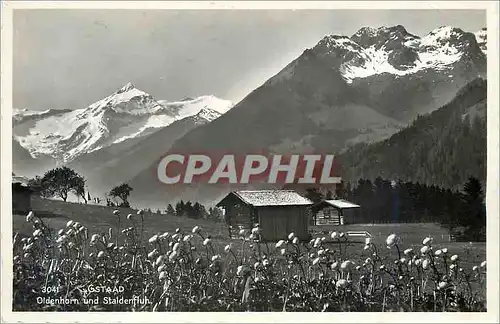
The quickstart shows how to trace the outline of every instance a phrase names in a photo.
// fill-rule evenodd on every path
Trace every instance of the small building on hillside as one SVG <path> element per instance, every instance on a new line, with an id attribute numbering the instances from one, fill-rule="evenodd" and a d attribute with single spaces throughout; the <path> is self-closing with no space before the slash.
<path id="1" fill-rule="evenodd" d="M 339 225 L 354 224 L 360 221 L 361 213 L 361 206 L 345 200 L 339 199 L 341 200 L 324 200 L 318 203 L 313 206 L 313 223 L 316 225 Z"/>
<path id="2" fill-rule="evenodd" d="M 13 208 L 12 212 L 15 214 L 24 214 L 28 213 L 31 209 L 31 197 L 33 190 L 29 187 L 28 183 L 28 179 L 18 176 L 12 175 L 12 208 Z"/>
<path id="3" fill-rule="evenodd" d="M 236 231 L 240 228 L 250 229 L 258 222 L 262 241 L 275 241 L 286 238 L 292 231 L 300 240 L 305 240 L 309 239 L 309 220 L 311 213 L 310 207 L 314 204 L 311 201 L 292 190 L 250 190 L 246 191 L 234 191 L 230 193 L 216 205 L 223 208 L 226 222 L 229 228 Z"/>

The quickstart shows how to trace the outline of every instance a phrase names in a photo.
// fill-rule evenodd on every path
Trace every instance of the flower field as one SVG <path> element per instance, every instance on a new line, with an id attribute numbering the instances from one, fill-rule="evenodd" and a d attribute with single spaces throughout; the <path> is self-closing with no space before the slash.
<path id="1" fill-rule="evenodd" d="M 259 227 L 240 231 L 238 238 L 224 240 L 199 226 L 146 235 L 147 219 L 142 211 L 128 215 L 116 209 L 111 216 L 116 220 L 116 225 L 100 231 L 92 231 L 78 221 L 70 220 L 59 228 L 50 227 L 44 219 L 32 212 L 22 219 L 25 225 L 32 228 L 28 236 L 14 235 L 13 286 L 13 311 L 278 311 L 329 312 L 342 311 L 371 312 L 394 311 L 486 311 L 486 261 L 473 262 L 443 245 L 438 245 L 432 237 L 422 237 L 418 245 L 404 246 L 400 235 L 393 233 L 377 241 L 368 238 L 361 244 L 352 244 L 346 233 L 331 231 L 308 242 L 300 242 L 292 232 L 286 240 L 266 243 L 259 242 Z"/>

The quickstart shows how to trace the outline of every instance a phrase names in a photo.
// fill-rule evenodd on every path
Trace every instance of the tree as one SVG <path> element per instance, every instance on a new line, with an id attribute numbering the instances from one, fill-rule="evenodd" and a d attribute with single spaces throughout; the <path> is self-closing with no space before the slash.
<path id="1" fill-rule="evenodd" d="M 310 199 L 312 202 L 317 203 L 323 200 L 323 195 L 319 189 L 315 187 L 311 187 L 313 188 L 307 188 L 306 191 L 306 198 Z"/>
<path id="2" fill-rule="evenodd" d="M 46 196 L 49 197 L 59 197 L 66 201 L 70 192 L 75 192 L 78 196 L 85 195 L 85 179 L 73 170 L 67 167 L 60 167 L 53 169 L 46 172 L 43 177 L 38 183 Z"/>
<path id="3" fill-rule="evenodd" d="M 128 184 L 124 183 L 120 185 L 115 187 L 110 191 L 109 195 L 114 198 L 118 197 L 122 200 L 122 204 L 119 206 L 125 207 L 129 207 L 130 205 L 128 201 L 128 197 L 130 196 L 130 193 L 133 189 Z"/>
<path id="4" fill-rule="evenodd" d="M 38 176 L 34 178 L 29 180 L 28 182 L 28 186 L 43 198 L 47 198 L 51 197 L 51 195 L 48 189 L 48 184 L 42 177 Z"/>
<path id="5" fill-rule="evenodd" d="M 88 201 L 86 197 L 85 186 L 85 179 L 82 177 L 77 177 L 72 180 L 73 182 L 73 188 L 72 190 L 77 196 L 82 198 L 87 205 Z"/>
<path id="6" fill-rule="evenodd" d="M 185 205 L 182 199 L 181 201 L 176 204 L 175 211 L 176 216 L 180 217 L 184 215 L 185 209 Z"/>
<path id="7" fill-rule="evenodd" d="M 170 204 L 169 203 L 166 210 L 166 214 L 169 215 L 175 215 L 176 213 L 176 212 L 172 205 Z"/>
<path id="8" fill-rule="evenodd" d="M 469 177 L 468 181 L 465 183 L 462 195 L 461 194 L 462 202 L 462 213 L 459 220 L 459 225 L 465 227 L 464 235 L 468 238 L 475 241 L 481 241 L 485 240 L 486 222 L 486 210 L 484 200 L 484 194 L 481 183 L 477 178 Z"/>

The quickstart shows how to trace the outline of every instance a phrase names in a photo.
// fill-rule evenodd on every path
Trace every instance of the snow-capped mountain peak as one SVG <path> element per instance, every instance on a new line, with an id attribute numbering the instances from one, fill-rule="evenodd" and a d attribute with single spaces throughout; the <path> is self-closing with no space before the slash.
<path id="1" fill-rule="evenodd" d="M 20 144 L 34 157 L 45 155 L 51 156 L 60 161 L 68 162 L 83 154 L 92 152 L 104 147 L 130 139 L 148 135 L 178 120 L 191 116 L 195 116 L 210 121 L 220 116 L 233 106 L 231 102 L 212 96 L 204 96 L 193 99 L 176 102 L 158 101 L 151 95 L 136 88 L 130 81 L 115 92 L 85 108 L 73 110 L 50 110 L 43 112 L 35 112 L 27 110 L 16 110 L 13 118 L 14 122 L 14 136 Z"/>
<path id="2" fill-rule="evenodd" d="M 442 70 L 451 69 L 455 63 L 465 59 L 469 59 L 480 64 L 485 61 L 485 49 L 481 52 L 476 41 L 477 35 L 465 32 L 461 29 L 449 26 L 442 26 L 430 32 L 422 38 L 408 33 L 403 26 L 373 28 L 367 27 L 362 28 L 349 38 L 333 35 L 322 39 L 313 50 L 322 55 L 329 55 L 337 59 L 333 61 L 340 65 L 340 70 L 345 80 L 350 83 L 357 78 L 365 78 L 377 74 L 388 73 L 401 76 L 427 69 Z"/>

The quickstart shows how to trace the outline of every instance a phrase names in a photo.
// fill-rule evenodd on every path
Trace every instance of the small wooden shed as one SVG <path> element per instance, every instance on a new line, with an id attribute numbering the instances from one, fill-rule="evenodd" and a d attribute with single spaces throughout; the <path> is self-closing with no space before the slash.
<path id="1" fill-rule="evenodd" d="M 341 200 L 324 200 L 318 203 L 313 206 L 314 216 L 314 225 L 339 225 L 354 224 L 358 222 L 360 215 L 361 206 L 345 200 L 339 199 Z"/>
<path id="2" fill-rule="evenodd" d="M 27 179 L 23 177 L 12 175 L 12 208 L 13 213 L 18 214 L 24 214 L 28 213 L 31 209 L 31 197 L 33 190 L 29 187 Z"/>
<path id="3" fill-rule="evenodd" d="M 292 231 L 300 240 L 307 240 L 309 237 L 309 224 L 308 220 L 311 214 L 310 208 L 313 202 L 292 190 L 249 190 L 245 191 L 234 191 L 230 193 L 216 205 L 224 209 L 226 224 L 236 232 L 240 227 L 248 229 L 252 228 L 258 222 L 262 241 L 275 241 L 286 238 Z"/>

